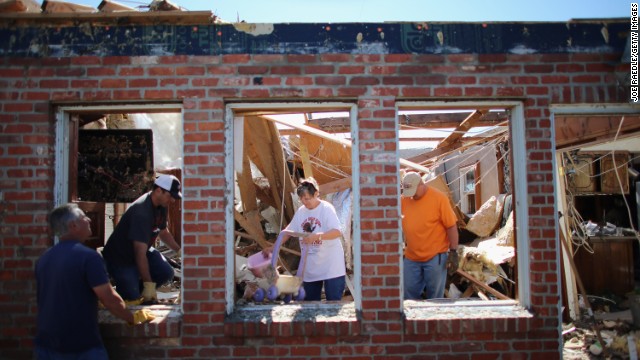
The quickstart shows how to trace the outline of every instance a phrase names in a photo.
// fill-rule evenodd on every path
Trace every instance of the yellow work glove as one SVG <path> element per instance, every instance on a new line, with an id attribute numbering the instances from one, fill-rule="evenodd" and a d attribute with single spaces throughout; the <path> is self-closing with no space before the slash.
<path id="1" fill-rule="evenodd" d="M 139 299 L 131 300 L 125 300 L 125 304 L 127 307 L 132 306 L 140 305 L 143 301 L 143 299 L 141 296 Z"/>
<path id="2" fill-rule="evenodd" d="M 156 301 L 157 301 L 156 284 L 155 282 L 144 282 L 143 285 L 143 293 L 142 291 L 143 302 Z"/>
<path id="3" fill-rule="evenodd" d="M 175 258 L 176 257 L 181 258 L 182 253 L 181 248 L 176 252 Z"/>
<path id="4" fill-rule="evenodd" d="M 148 310 L 146 309 L 142 309 L 135 311 L 133 314 L 133 325 L 136 325 L 144 323 L 151 320 L 155 319 L 155 315 Z"/>

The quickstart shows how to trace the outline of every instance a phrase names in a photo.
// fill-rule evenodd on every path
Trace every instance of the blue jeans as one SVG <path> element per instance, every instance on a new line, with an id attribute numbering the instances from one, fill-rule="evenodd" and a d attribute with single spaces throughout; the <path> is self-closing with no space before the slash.
<path id="1" fill-rule="evenodd" d="M 439 298 L 443 298 L 447 275 L 446 265 L 448 256 L 448 253 L 440 253 L 428 261 L 424 262 L 413 261 L 406 258 L 403 259 L 404 291 L 404 296 L 405 300 L 412 300 L 421 299 L 423 290 L 426 288 L 426 299 Z"/>
<path id="2" fill-rule="evenodd" d="M 341 300 L 345 287 L 345 276 L 340 276 L 335 278 L 311 282 L 304 282 L 303 284 L 305 292 L 305 300 L 310 301 L 317 301 L 321 300 L 321 294 L 323 286 L 324 285 L 326 300 L 330 301 L 337 300 Z"/>
<path id="3" fill-rule="evenodd" d="M 104 347 L 92 348 L 86 351 L 78 353 L 63 353 L 48 349 L 40 346 L 36 346 L 35 349 L 36 359 L 41 360 L 109 360 L 108 355 Z"/>
<path id="4" fill-rule="evenodd" d="M 115 288 L 118 294 L 125 300 L 136 300 L 140 298 L 142 285 L 137 265 L 125 266 L 107 262 L 107 270 L 112 277 L 115 283 Z M 169 264 L 164 256 L 155 248 L 151 247 L 146 254 L 149 265 L 149 269 L 152 281 L 156 283 L 156 288 L 172 280 L 174 276 L 174 272 L 173 267 Z"/>

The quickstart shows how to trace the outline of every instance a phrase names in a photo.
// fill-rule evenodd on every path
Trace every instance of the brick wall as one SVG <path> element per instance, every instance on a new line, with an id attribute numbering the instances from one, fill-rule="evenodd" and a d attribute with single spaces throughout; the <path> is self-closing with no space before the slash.
<path id="1" fill-rule="evenodd" d="M 7 56 L 0 59 L 0 233 L 2 238 L 0 282 L 0 358 L 30 358 L 35 327 L 35 286 L 33 270 L 36 259 L 53 241 L 46 235 L 46 214 L 53 207 L 55 119 L 52 111 L 57 104 L 180 102 L 184 108 L 183 231 L 183 317 L 174 323 L 132 329 L 121 325 L 104 325 L 105 339 L 113 358 L 349 358 L 422 359 L 426 358 L 529 359 L 561 358 L 559 269 L 554 212 L 553 145 L 549 104 L 626 102 L 626 90 L 618 85 L 616 72 L 629 73 L 628 66 L 620 65 L 620 52 L 566 54 L 342 54 L 238 54 L 207 56 L 81 56 L 32 58 Z M 258 102 L 278 100 L 351 101 L 357 104 L 359 164 L 361 201 L 362 311 L 352 320 L 332 323 L 288 322 L 265 324 L 234 323 L 225 317 L 225 180 L 224 175 L 225 105 L 229 100 Z M 395 107 L 402 100 L 522 100 L 526 119 L 527 179 L 516 179 L 518 186 L 528 186 L 530 267 L 532 306 L 528 316 L 477 315 L 472 309 L 468 317 L 419 320 L 405 318 L 400 300 L 400 240 L 398 234 L 397 149 Z"/>

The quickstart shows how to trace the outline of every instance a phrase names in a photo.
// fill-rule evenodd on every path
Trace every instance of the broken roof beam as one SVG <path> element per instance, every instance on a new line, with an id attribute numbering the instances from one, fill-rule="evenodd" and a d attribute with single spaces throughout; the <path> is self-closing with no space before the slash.
<path id="1" fill-rule="evenodd" d="M 428 129 L 454 128 L 460 125 L 468 116 L 473 110 L 470 109 L 469 112 L 450 112 L 414 114 L 398 114 L 398 123 L 402 129 L 411 129 L 415 128 Z M 339 133 L 350 132 L 351 120 L 347 115 L 340 117 L 329 117 L 310 119 L 308 123 L 330 133 Z M 507 112 L 503 110 L 487 112 L 483 118 L 478 122 L 476 126 L 491 127 L 509 118 Z"/>
<path id="2" fill-rule="evenodd" d="M 285 125 L 301 131 L 303 131 L 321 138 L 329 140 L 347 147 L 351 148 L 351 141 L 344 139 L 337 138 L 333 135 L 329 133 L 319 129 L 317 129 L 307 125 L 296 124 L 286 120 L 273 118 L 264 117 L 265 119 Z M 431 170 L 421 165 L 404 159 L 400 159 L 400 164 L 413 169 L 427 174 Z"/>
<path id="3" fill-rule="evenodd" d="M 70 2 L 60 1 L 44 0 L 42 4 L 41 8 L 44 13 L 94 13 L 98 10 L 89 6 L 72 3 Z"/>
<path id="4" fill-rule="evenodd" d="M 283 202 L 284 202 L 284 215 L 287 223 L 292 219 L 295 211 L 290 194 L 294 191 L 294 183 L 289 174 L 277 128 L 273 123 L 265 120 L 265 118 L 254 116 L 247 116 L 245 119 L 245 141 L 249 142 L 254 149 L 251 153 L 256 157 L 252 159 L 262 174 L 269 180 L 271 196 L 274 200 L 276 210 L 281 211 Z"/>
<path id="5" fill-rule="evenodd" d="M 102 0 L 98 7 L 98 10 L 105 13 L 110 12 L 135 11 L 138 11 L 135 9 L 127 6 L 114 1 L 106 0 Z"/>
<path id="6" fill-rule="evenodd" d="M 41 9 L 40 4 L 33 0 L 0 0 L 0 13 L 14 13 L 18 12 L 25 13 L 40 13 Z"/>
<path id="7" fill-rule="evenodd" d="M 398 115 L 398 122 L 402 129 L 406 129 L 411 128 L 430 129 L 455 128 L 461 125 L 474 111 L 470 109 L 468 112 L 446 112 L 436 113 L 412 114 L 402 114 Z M 485 116 L 478 121 L 475 126 L 489 127 L 494 126 L 508 119 L 509 116 L 505 110 L 495 111 L 488 111 L 488 109 L 477 109 L 485 112 Z"/>
<path id="8" fill-rule="evenodd" d="M 153 0 L 151 4 L 149 6 L 149 11 L 153 12 L 158 11 L 182 11 L 181 7 L 167 0 Z"/>
<path id="9" fill-rule="evenodd" d="M 429 160 L 435 157 L 443 155 L 452 151 L 462 146 L 462 142 L 461 140 L 468 130 L 475 126 L 488 110 L 476 110 L 471 114 L 451 132 L 451 134 L 441 141 L 434 150 L 428 152 L 411 158 L 410 160 L 417 163 L 421 163 Z"/>

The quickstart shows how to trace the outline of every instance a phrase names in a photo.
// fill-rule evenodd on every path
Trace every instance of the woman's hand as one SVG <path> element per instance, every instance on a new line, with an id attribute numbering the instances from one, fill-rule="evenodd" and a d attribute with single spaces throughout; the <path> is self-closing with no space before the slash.
<path id="1" fill-rule="evenodd" d="M 272 255 L 273 251 L 273 246 L 271 246 L 264 248 L 262 251 L 263 256 L 266 258 L 268 258 L 271 253 Z"/>
<path id="2" fill-rule="evenodd" d="M 310 245 L 316 243 L 321 243 L 322 239 L 322 235 L 320 234 L 316 234 L 314 233 L 302 238 L 302 242 L 303 244 Z"/>

